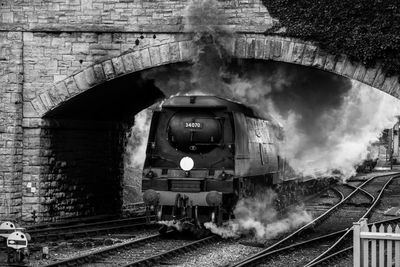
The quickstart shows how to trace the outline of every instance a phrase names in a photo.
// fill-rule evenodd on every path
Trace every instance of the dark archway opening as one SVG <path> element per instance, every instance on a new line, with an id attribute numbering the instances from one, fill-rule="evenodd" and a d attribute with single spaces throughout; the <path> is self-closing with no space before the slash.
<path id="1" fill-rule="evenodd" d="M 123 155 L 127 138 L 127 134 L 134 123 L 134 115 L 165 96 L 150 80 L 144 80 L 140 74 L 130 74 L 107 82 L 78 95 L 50 112 L 44 117 L 45 125 L 42 129 L 41 140 L 42 154 L 48 161 L 42 168 L 43 180 L 40 189 L 44 198 L 42 202 L 43 206 L 43 216 L 55 220 L 59 218 L 119 213 L 122 203 Z"/>

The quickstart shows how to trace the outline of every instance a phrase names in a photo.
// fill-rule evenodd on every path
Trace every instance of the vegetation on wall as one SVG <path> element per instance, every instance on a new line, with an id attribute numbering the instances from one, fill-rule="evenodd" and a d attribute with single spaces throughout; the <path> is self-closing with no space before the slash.
<path id="1" fill-rule="evenodd" d="M 311 41 L 317 42 L 320 47 L 333 54 L 347 54 L 351 60 L 359 61 L 368 66 L 374 66 L 377 62 L 381 63 L 383 68 L 390 74 L 400 74 L 400 0 L 262 0 L 272 17 L 279 20 L 279 24 L 268 30 L 267 34 L 276 33 Z"/>

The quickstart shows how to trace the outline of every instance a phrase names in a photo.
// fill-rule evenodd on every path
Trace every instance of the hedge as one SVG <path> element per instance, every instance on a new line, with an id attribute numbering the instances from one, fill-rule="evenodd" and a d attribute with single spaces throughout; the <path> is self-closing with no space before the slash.
<path id="1" fill-rule="evenodd" d="M 379 62 L 388 74 L 400 74 L 400 0 L 262 0 L 272 17 L 279 20 L 279 24 L 266 31 L 266 34 L 279 34 L 316 42 L 324 49 L 333 54 L 346 54 L 352 60 L 361 62 L 369 67 L 373 67 Z"/>

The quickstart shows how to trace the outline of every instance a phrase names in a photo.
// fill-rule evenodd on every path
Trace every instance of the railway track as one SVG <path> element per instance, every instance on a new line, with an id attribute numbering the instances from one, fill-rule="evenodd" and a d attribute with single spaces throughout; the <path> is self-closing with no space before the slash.
<path id="1" fill-rule="evenodd" d="M 239 262 L 229 265 L 234 267 L 245 266 L 254 266 L 266 261 L 271 255 L 276 255 L 277 252 L 287 251 L 296 247 L 303 247 L 318 243 L 319 251 L 318 255 L 311 262 L 307 262 L 304 264 L 299 264 L 309 267 L 318 262 L 332 253 L 344 239 L 348 237 L 352 230 L 352 221 L 348 228 L 334 233 L 334 237 L 329 234 L 322 234 L 319 230 L 315 231 L 317 227 L 340 208 L 357 194 L 355 193 L 363 194 L 364 198 L 369 199 L 369 208 L 365 207 L 361 216 L 356 220 L 367 217 L 372 211 L 377 204 L 384 191 L 384 188 L 396 177 L 400 177 L 399 173 L 386 175 L 376 176 L 369 179 L 355 188 L 353 187 L 352 192 L 348 193 L 342 193 L 342 200 L 324 213 L 309 223 L 282 239 L 259 252 Z M 384 178 L 386 181 L 379 191 L 379 195 L 375 195 L 363 188 L 372 181 L 379 178 Z M 314 234 L 318 233 L 318 236 L 306 234 L 311 230 Z M 321 252 L 321 248 L 326 246 L 329 248 Z M 362 208 L 358 211 L 361 212 Z"/>
<path id="2" fill-rule="evenodd" d="M 82 266 L 94 266 L 98 265 L 105 266 L 151 266 L 162 260 L 165 260 L 178 254 L 187 252 L 193 250 L 204 244 L 216 241 L 220 239 L 220 237 L 213 235 L 194 241 L 180 240 L 175 243 L 173 249 L 164 249 L 169 245 L 170 247 L 170 239 L 165 239 L 165 235 L 157 234 L 151 236 L 139 239 L 122 244 L 103 249 L 80 256 L 65 260 L 52 263 L 44 266 L 49 267 Z M 145 246 L 154 247 L 156 243 L 158 252 L 155 253 L 153 247 L 151 252 L 148 256 L 141 257 L 141 259 L 137 259 L 143 252 Z M 172 233 L 171 232 L 167 232 L 167 236 Z M 131 254 L 134 249 L 136 253 Z"/>
<path id="3" fill-rule="evenodd" d="M 352 228 L 350 228 L 330 247 L 328 249 L 308 263 L 305 267 L 309 267 L 318 266 L 339 256 L 343 256 L 343 254 L 351 252 L 352 246 L 347 246 L 346 248 L 342 248 L 352 237 Z M 400 175 L 393 175 L 388 180 L 380 181 L 381 185 L 381 188 L 377 190 L 373 190 L 377 195 L 374 202 L 372 204 L 362 217 L 359 220 L 359 221 L 370 216 L 373 210 L 378 204 L 385 190 L 394 179 L 400 178 Z M 392 222 L 390 219 L 385 222 Z M 393 220 L 399 221 L 397 218 Z M 364 186 L 368 181 L 363 184 Z"/>
<path id="4" fill-rule="evenodd" d="M 29 234 L 30 234 L 33 242 L 38 242 L 60 240 L 93 236 L 118 232 L 134 229 L 143 228 L 150 228 L 156 226 L 153 224 L 148 224 L 145 216 L 139 216 L 139 217 L 120 219 L 111 220 L 89 223 L 84 223 L 80 224 L 56 227 L 45 228 L 33 230 L 29 230 Z"/>
<path id="5" fill-rule="evenodd" d="M 51 222 L 37 223 L 25 226 L 23 227 L 28 231 L 32 231 L 41 229 L 54 228 L 77 225 L 80 224 L 85 224 L 112 220 L 120 218 L 120 216 L 116 214 L 105 214 L 107 215 L 102 215 L 86 217 L 70 218 L 55 222 Z M 128 208 L 134 210 L 133 215 L 139 215 L 145 213 L 145 208 L 143 202 L 139 202 L 135 203 L 128 204 Z"/>

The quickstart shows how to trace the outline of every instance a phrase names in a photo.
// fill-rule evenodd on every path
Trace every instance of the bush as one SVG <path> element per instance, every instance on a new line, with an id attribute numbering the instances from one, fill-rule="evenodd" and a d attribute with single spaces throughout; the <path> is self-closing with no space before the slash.
<path id="1" fill-rule="evenodd" d="M 280 26 L 267 30 L 266 34 L 274 33 L 277 28 L 287 28 L 283 35 L 302 39 L 317 42 L 320 47 L 332 54 L 347 54 L 351 60 L 361 62 L 370 67 L 376 66 L 377 61 L 381 63 L 384 70 L 389 74 L 400 74 L 400 0 L 262 0 L 272 17 L 279 20 Z"/>

